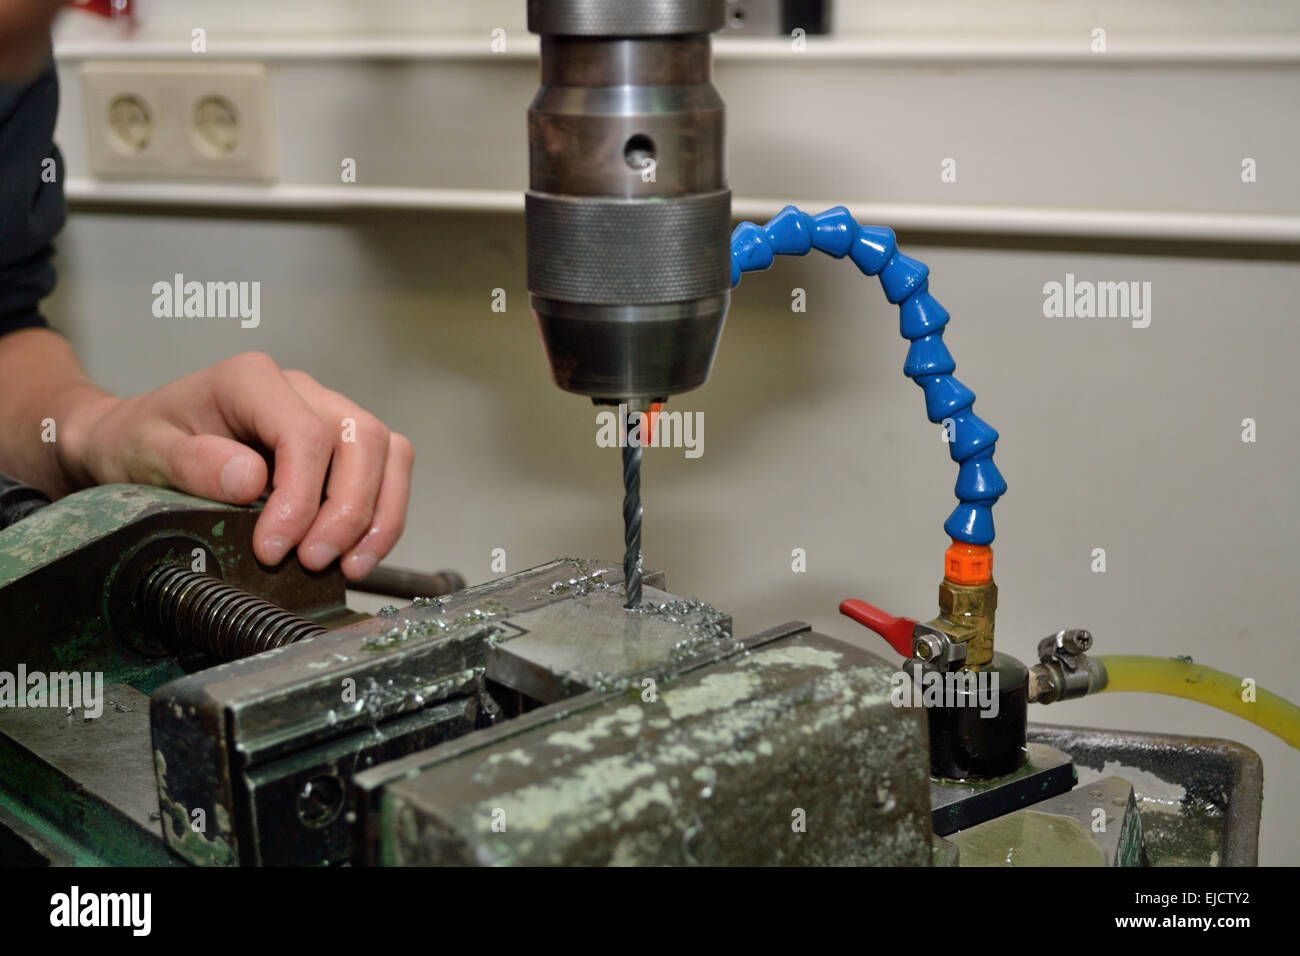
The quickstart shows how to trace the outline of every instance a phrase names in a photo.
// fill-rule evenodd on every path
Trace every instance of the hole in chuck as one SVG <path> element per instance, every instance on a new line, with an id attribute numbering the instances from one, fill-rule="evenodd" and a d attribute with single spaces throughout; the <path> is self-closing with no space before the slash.
<path id="1" fill-rule="evenodd" d="M 627 164 L 632 169 L 640 171 L 655 160 L 655 145 L 652 139 L 644 134 L 635 134 L 627 140 L 624 151 L 624 157 Z"/>

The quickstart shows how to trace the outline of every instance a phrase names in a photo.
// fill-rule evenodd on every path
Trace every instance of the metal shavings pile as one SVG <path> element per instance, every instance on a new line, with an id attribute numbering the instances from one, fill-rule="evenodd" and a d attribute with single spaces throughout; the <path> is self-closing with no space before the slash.
<path id="1" fill-rule="evenodd" d="M 363 642 L 363 647 L 370 649 L 385 649 L 414 638 L 424 638 L 449 633 L 465 627 L 482 623 L 505 612 L 506 608 L 497 601 L 488 601 L 461 616 L 450 620 L 436 618 L 406 619 L 375 636 Z"/>
<path id="2" fill-rule="evenodd" d="M 645 603 L 630 611 L 660 618 L 686 630 L 689 634 L 673 646 L 668 660 L 671 665 L 682 665 L 706 653 L 711 656 L 719 651 L 726 652 L 742 649 L 743 645 L 733 639 L 726 624 L 727 616 L 716 608 L 696 598 L 690 598 L 658 603 Z"/>
<path id="3" fill-rule="evenodd" d="M 564 594 L 575 598 L 584 596 L 594 591 L 605 590 L 611 586 L 603 579 L 606 571 L 602 569 L 588 574 L 581 574 L 577 577 L 571 578 L 566 581 L 554 582 L 547 591 L 554 596 Z"/>

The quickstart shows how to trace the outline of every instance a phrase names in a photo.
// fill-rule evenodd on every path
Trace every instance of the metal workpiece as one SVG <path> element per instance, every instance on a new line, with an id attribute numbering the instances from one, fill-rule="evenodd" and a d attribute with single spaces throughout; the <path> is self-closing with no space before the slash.
<path id="1" fill-rule="evenodd" d="M 804 629 L 766 642 L 650 689 L 640 685 L 597 699 L 571 700 L 562 722 L 538 712 L 358 778 L 371 862 L 412 865 L 640 865 L 877 864 L 928 865 L 933 858 L 923 716 L 919 709 L 893 707 L 887 690 L 893 666 L 866 652 Z"/>
<path id="2" fill-rule="evenodd" d="M 294 615 L 327 626 L 356 617 L 346 607 L 345 581 L 337 565 L 321 572 L 306 571 L 292 554 L 275 569 L 259 565 L 250 546 L 259 509 L 207 501 L 164 488 L 136 485 L 104 485 L 69 495 L 0 532 L 0 620 L 5 624 L 0 640 L 0 670 L 12 671 L 19 661 L 32 670 L 59 671 L 74 661 L 79 669 L 104 672 L 106 682 L 121 681 L 148 689 L 212 661 L 201 653 L 177 649 L 148 631 L 139 598 L 141 585 L 150 570 L 163 562 L 203 571 Z"/>
<path id="3" fill-rule="evenodd" d="M 1143 865 L 1143 841 L 1142 826 L 1131 782 L 1111 776 L 1044 799 L 947 837 L 957 847 L 959 866 L 1072 866 L 1133 867 Z"/>
<path id="4" fill-rule="evenodd" d="M 725 177 L 724 106 L 711 81 L 711 33 L 725 22 L 722 1 L 668 0 L 631 4 L 613 0 L 529 4 L 529 28 L 541 35 L 541 86 L 529 110 L 530 186 L 526 196 L 528 288 L 555 381 L 564 389 L 605 401 L 662 399 L 701 385 L 709 375 L 729 301 L 730 194 Z"/>
<path id="5" fill-rule="evenodd" d="M 1087 652 L 1093 644 L 1092 634 L 1084 629 L 1065 629 L 1042 639 L 1037 648 L 1039 661 L 1029 668 L 1029 702 L 1043 704 L 1080 697 L 1100 691 L 1106 687 L 1107 677 L 1105 667 L 1099 659 L 1088 657 Z"/>
<path id="6" fill-rule="evenodd" d="M 652 586 L 644 589 L 645 600 L 636 610 L 625 609 L 617 586 L 584 594 L 580 601 L 559 601 L 511 616 L 508 621 L 517 636 L 491 644 L 487 668 L 489 677 L 541 703 L 551 703 L 588 691 L 623 687 L 641 677 L 655 678 L 720 659 L 745 648 L 733 638 L 731 617 L 702 602 L 681 599 Z"/>

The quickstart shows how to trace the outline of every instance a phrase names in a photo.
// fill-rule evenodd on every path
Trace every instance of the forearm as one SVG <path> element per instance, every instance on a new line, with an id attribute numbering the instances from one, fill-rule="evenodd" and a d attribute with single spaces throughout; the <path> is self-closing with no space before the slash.
<path id="1" fill-rule="evenodd" d="M 22 329 L 0 337 L 0 470 L 57 498 L 94 482 L 77 453 L 95 420 L 118 400 L 92 383 L 66 339 L 49 329 Z"/>

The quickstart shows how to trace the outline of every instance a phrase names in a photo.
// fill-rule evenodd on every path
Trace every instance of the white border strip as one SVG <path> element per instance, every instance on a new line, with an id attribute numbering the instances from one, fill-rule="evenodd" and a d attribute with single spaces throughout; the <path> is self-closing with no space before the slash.
<path id="1" fill-rule="evenodd" d="M 1183 212 L 906 204 L 847 202 L 857 219 L 899 228 L 952 233 L 1300 244 L 1300 216 Z M 138 183 L 72 178 L 64 185 L 70 202 L 83 207 L 110 204 L 147 207 L 235 208 L 274 210 L 353 210 L 523 212 L 523 192 L 513 190 L 474 190 L 363 186 L 352 184 L 333 186 L 286 184 L 260 186 L 183 183 Z M 734 217 L 766 221 L 787 203 L 758 197 L 736 197 L 733 202 Z M 813 199 L 798 199 L 793 203 L 810 212 L 821 211 L 836 203 Z"/>

